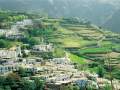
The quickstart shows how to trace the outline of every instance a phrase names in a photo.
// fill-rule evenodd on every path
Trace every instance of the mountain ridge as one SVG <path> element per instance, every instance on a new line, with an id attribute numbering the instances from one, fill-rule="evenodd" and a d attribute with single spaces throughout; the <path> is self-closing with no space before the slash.
<path id="1" fill-rule="evenodd" d="M 0 8 L 5 9 L 21 11 L 35 11 L 39 12 L 48 13 L 49 16 L 54 17 L 79 17 L 84 18 L 92 22 L 93 23 L 98 25 L 101 26 L 106 22 L 107 22 L 109 17 L 115 13 L 116 13 L 116 12 L 120 7 L 120 0 L 89 0 L 58 0 L 27 0 L 0 0 Z"/>

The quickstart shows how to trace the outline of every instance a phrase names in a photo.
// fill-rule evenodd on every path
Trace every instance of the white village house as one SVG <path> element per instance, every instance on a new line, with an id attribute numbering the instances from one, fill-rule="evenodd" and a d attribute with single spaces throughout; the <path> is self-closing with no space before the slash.
<path id="1" fill-rule="evenodd" d="M 13 60 L 17 59 L 18 55 L 21 55 L 21 48 L 19 46 L 15 48 L 17 49 L 15 50 L 0 50 L 0 58 L 13 59 L 15 59 Z"/>
<path id="2" fill-rule="evenodd" d="M 22 39 L 26 37 L 21 33 L 16 33 L 14 34 L 10 34 L 6 36 L 6 38 L 11 39 Z"/>
<path id="3" fill-rule="evenodd" d="M 0 65 L 0 74 L 3 74 L 9 72 L 15 71 L 19 69 L 20 68 L 16 65 L 4 65 L 6 66 Z"/>
<path id="4" fill-rule="evenodd" d="M 0 29 L 0 36 L 5 35 L 7 31 L 6 29 Z"/>
<path id="5" fill-rule="evenodd" d="M 69 64 L 70 63 L 68 59 L 69 58 L 64 57 L 62 58 L 53 58 L 52 61 L 57 64 L 64 64 L 62 65 L 66 64 Z"/>
<path id="6" fill-rule="evenodd" d="M 42 44 L 40 45 L 34 45 L 33 47 L 33 51 L 42 52 L 49 52 L 53 50 L 53 45 L 51 44 L 46 45 Z"/>
<path id="7" fill-rule="evenodd" d="M 0 58 L 8 58 L 9 59 L 18 57 L 17 56 L 17 55 L 16 51 L 3 50 L 0 50 Z"/>
<path id="8" fill-rule="evenodd" d="M 16 24 L 16 26 L 19 26 L 17 27 L 22 28 L 28 25 L 33 25 L 33 24 L 32 20 L 28 19 L 26 19 L 22 21 L 18 21 Z"/>

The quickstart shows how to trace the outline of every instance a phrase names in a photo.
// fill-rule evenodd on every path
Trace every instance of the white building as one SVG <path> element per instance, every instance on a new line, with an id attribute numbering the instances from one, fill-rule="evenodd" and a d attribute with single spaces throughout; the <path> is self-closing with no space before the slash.
<path id="1" fill-rule="evenodd" d="M 52 61 L 57 64 L 69 64 L 70 63 L 68 59 L 65 57 L 63 58 L 53 58 Z"/>
<path id="2" fill-rule="evenodd" d="M 17 54 L 16 51 L 3 50 L 0 50 L 0 58 L 6 58 L 11 59 L 12 58 L 16 59 L 17 58 Z"/>
<path id="3" fill-rule="evenodd" d="M 2 29 L 0 29 L 0 35 L 4 35 L 6 32 L 6 30 Z"/>
<path id="4" fill-rule="evenodd" d="M 3 74 L 9 72 L 15 71 L 19 69 L 19 67 L 15 65 L 8 65 L 4 66 L 0 65 L 0 74 Z"/>
<path id="5" fill-rule="evenodd" d="M 44 52 L 49 52 L 53 50 L 53 48 L 52 44 L 45 45 L 41 44 L 42 45 L 34 45 L 33 47 L 33 51 Z"/>
<path id="6" fill-rule="evenodd" d="M 28 19 L 26 19 L 22 21 L 18 21 L 16 24 L 17 26 L 21 28 L 27 25 L 33 25 L 33 24 L 32 20 Z"/>
<path id="7" fill-rule="evenodd" d="M 14 49 L 16 50 L 3 50 L 5 49 L 1 50 L 0 51 L 0 58 L 5 59 L 11 59 L 16 60 L 18 56 L 21 56 L 22 55 L 21 50 L 21 48 L 19 46 Z"/>
<path id="8" fill-rule="evenodd" d="M 20 33 L 19 34 L 15 34 L 7 36 L 8 39 L 22 39 L 26 37 Z"/>

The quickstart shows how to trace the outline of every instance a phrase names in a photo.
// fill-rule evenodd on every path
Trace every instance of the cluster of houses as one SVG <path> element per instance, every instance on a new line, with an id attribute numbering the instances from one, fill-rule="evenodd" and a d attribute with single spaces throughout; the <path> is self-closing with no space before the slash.
<path id="1" fill-rule="evenodd" d="M 34 45 L 33 48 L 33 52 L 51 52 L 53 49 L 53 45 L 51 44 L 46 44 L 48 45 L 44 44 L 39 44 L 41 45 Z"/>
<path id="2" fill-rule="evenodd" d="M 57 90 L 58 90 L 63 87 L 60 86 L 64 86 L 70 84 L 75 83 L 79 85 L 79 83 L 84 84 L 84 82 L 88 82 L 89 84 L 94 86 L 95 89 L 98 89 L 98 84 L 100 85 L 102 86 L 103 85 L 103 87 L 105 82 L 110 84 L 110 81 L 103 79 L 98 78 L 98 76 L 97 74 L 93 74 L 83 71 L 79 71 L 76 69 L 75 68 L 73 64 L 69 61 L 67 57 L 59 58 L 57 58 L 51 59 L 44 62 L 44 61 L 44 59 L 39 57 L 29 57 L 27 58 L 20 58 L 16 60 L 11 59 L 9 62 L 9 60 L 5 62 L 3 62 L 0 66 L 0 73 L 1 75 L 14 71 L 18 71 L 20 67 L 21 67 L 27 70 L 28 71 L 36 72 L 34 73 L 36 74 L 32 77 L 36 77 L 43 78 L 46 80 L 46 85 L 48 89 Z M 103 84 L 101 85 L 101 81 Z M 43 65 L 43 61 L 44 63 Z"/>
<path id="3" fill-rule="evenodd" d="M 75 68 L 73 64 L 72 64 L 67 56 L 62 58 L 56 58 L 50 59 L 46 61 L 42 58 L 38 57 L 31 57 L 23 58 L 18 56 L 21 54 L 22 54 L 21 51 L 20 47 L 16 47 L 16 49 L 14 51 L 10 50 L 0 50 L 0 74 L 3 75 L 10 72 L 14 71 L 18 71 L 20 67 L 21 67 L 27 70 L 27 71 L 31 71 L 35 73 L 35 76 L 33 77 L 40 77 L 45 79 L 47 84 L 45 84 L 49 87 L 47 88 L 51 88 L 51 89 L 53 88 L 48 86 L 52 86 L 57 87 L 59 86 L 72 83 L 76 81 L 77 80 L 87 80 L 86 75 L 88 75 L 83 72 L 80 72 L 76 69 Z M 41 50 L 43 47 L 40 47 L 42 48 L 38 51 L 42 52 L 46 52 L 46 50 Z M 45 48 L 46 47 L 50 45 L 48 45 L 44 45 Z M 47 48 L 47 52 L 49 51 Z M 52 49 L 51 47 L 51 49 L 50 52 Z M 33 50 L 35 50 L 34 48 Z"/>
<path id="4" fill-rule="evenodd" d="M 28 25 L 33 25 L 33 23 L 31 19 L 26 19 L 22 21 L 19 21 L 16 23 L 17 27 L 22 28 L 23 28 Z"/>
<path id="5" fill-rule="evenodd" d="M 26 20 L 16 22 L 15 24 L 11 26 L 11 29 L 0 29 L 0 36 L 3 36 L 7 38 L 8 39 L 20 39 L 25 38 L 24 34 L 23 34 L 20 32 L 19 31 L 20 28 L 24 28 L 24 27 L 29 25 L 33 25 L 32 20 L 28 19 L 24 19 Z"/>
<path id="6" fill-rule="evenodd" d="M 0 58 L 8 58 L 6 59 L 14 58 L 14 60 L 17 56 L 17 53 L 14 51 L 4 50 L 0 50 Z"/>
<path id="7" fill-rule="evenodd" d="M 110 84 L 110 82 L 106 80 L 105 80 L 99 81 L 102 79 L 98 78 L 98 75 L 96 74 L 92 74 L 88 72 L 83 71 L 79 71 L 76 69 L 75 68 L 74 64 L 71 62 L 67 55 L 67 53 L 65 57 L 60 58 L 56 58 L 45 60 L 43 58 L 35 56 L 31 56 L 25 57 L 27 58 L 22 57 L 22 52 L 20 47 L 19 46 L 12 50 L 0 50 L 0 75 L 2 75 L 10 72 L 17 71 L 21 68 L 19 67 L 21 67 L 27 70 L 27 71 L 31 71 L 35 73 L 36 74 L 32 77 L 40 77 L 45 79 L 46 83 L 46 87 L 51 90 L 61 90 L 62 86 L 64 86 L 68 84 L 75 83 L 79 85 L 86 85 L 86 83 L 88 83 L 93 86 L 94 86 L 94 89 L 97 90 L 98 88 L 98 84 L 99 86 L 102 81 L 103 85 L 102 83 L 103 87 L 105 82 L 106 82 Z M 11 30 L 8 31 L 10 32 L 4 30 L 0 30 L 0 35 L 3 34 L 5 34 L 7 38 L 12 38 L 10 39 L 17 38 L 21 38 L 25 37 L 20 34 L 22 33 L 19 33 L 18 28 L 24 27 L 24 26 L 28 25 L 32 25 L 32 21 L 30 20 L 22 20 L 24 21 L 17 22 L 16 25 L 13 25 Z M 54 49 L 52 44 L 42 44 L 38 45 L 34 45 L 30 50 L 26 50 L 26 52 L 30 53 L 37 53 L 39 54 L 45 52 L 52 52 Z M 100 81 L 100 83 L 98 82 Z"/>

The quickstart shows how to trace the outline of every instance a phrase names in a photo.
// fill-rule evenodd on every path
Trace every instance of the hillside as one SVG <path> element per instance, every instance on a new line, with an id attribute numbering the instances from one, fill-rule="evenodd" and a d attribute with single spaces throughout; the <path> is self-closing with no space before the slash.
<path id="1" fill-rule="evenodd" d="M 106 31 L 100 29 L 96 26 L 86 21 L 80 21 L 74 18 L 65 19 L 61 19 L 57 18 L 58 19 L 50 18 L 48 19 L 41 19 L 42 22 L 44 26 L 48 25 L 48 26 L 53 24 L 57 29 L 54 30 L 50 33 L 52 34 L 48 34 L 43 38 L 45 38 L 44 41 L 47 42 L 52 43 L 56 46 L 55 47 L 61 48 L 66 51 L 72 54 L 74 54 L 73 55 L 69 57 L 73 58 L 77 58 L 80 57 L 80 59 L 73 60 L 73 62 L 80 64 L 87 63 L 89 62 L 89 65 L 91 61 L 95 63 L 98 63 L 98 67 L 100 65 L 104 65 L 105 68 L 108 64 L 108 60 L 107 62 L 108 57 L 105 57 L 109 54 L 110 55 L 109 58 L 111 58 L 111 64 L 114 68 L 113 72 L 115 75 L 117 67 L 118 68 L 120 68 L 119 61 L 120 51 L 120 44 L 119 40 L 120 40 L 119 34 L 116 34 L 112 32 Z M 94 66 L 91 68 L 87 67 L 92 71 L 95 72 L 95 70 L 96 66 Z M 74 56 L 75 55 L 79 56 L 78 57 Z M 107 75 L 106 73 L 106 77 L 108 77 Z M 119 77 L 114 76 L 117 78 Z M 106 72 L 107 74 L 107 69 Z"/>
<path id="2" fill-rule="evenodd" d="M 120 6 L 119 1 L 111 0 L 112 1 L 102 0 L 73 0 L 75 1 L 71 0 L 33 0 L 35 1 L 31 0 L 14 0 L 10 1 L 6 0 L 0 0 L 0 8 L 4 9 L 13 10 L 14 10 L 31 11 L 48 13 L 49 16 L 56 17 L 79 17 L 84 18 L 98 25 L 100 25 L 104 23 L 105 21 L 106 23 L 107 18 L 115 12 L 119 7 Z"/>
<path id="3" fill-rule="evenodd" d="M 109 20 L 105 22 L 107 23 L 103 24 L 103 28 L 104 27 L 111 30 L 116 32 L 120 32 L 120 17 L 119 19 L 120 14 L 120 10 L 119 10 L 114 14 L 113 14 Z"/>
<path id="4" fill-rule="evenodd" d="M 0 90 L 7 87 L 13 90 L 17 90 L 18 88 L 22 90 L 42 90 L 46 89 L 55 90 L 64 90 L 68 89 L 69 90 L 75 88 L 75 90 L 80 90 L 82 87 L 82 90 L 88 89 L 93 90 L 111 90 L 112 87 L 115 87 L 115 90 L 119 88 L 120 72 L 120 34 L 109 31 L 95 25 L 87 20 L 76 17 L 70 18 L 53 18 L 33 13 L 20 12 L 0 11 L 0 66 L 1 70 L 0 74 Z M 81 82 L 86 83 L 84 87 L 81 84 Z"/>

